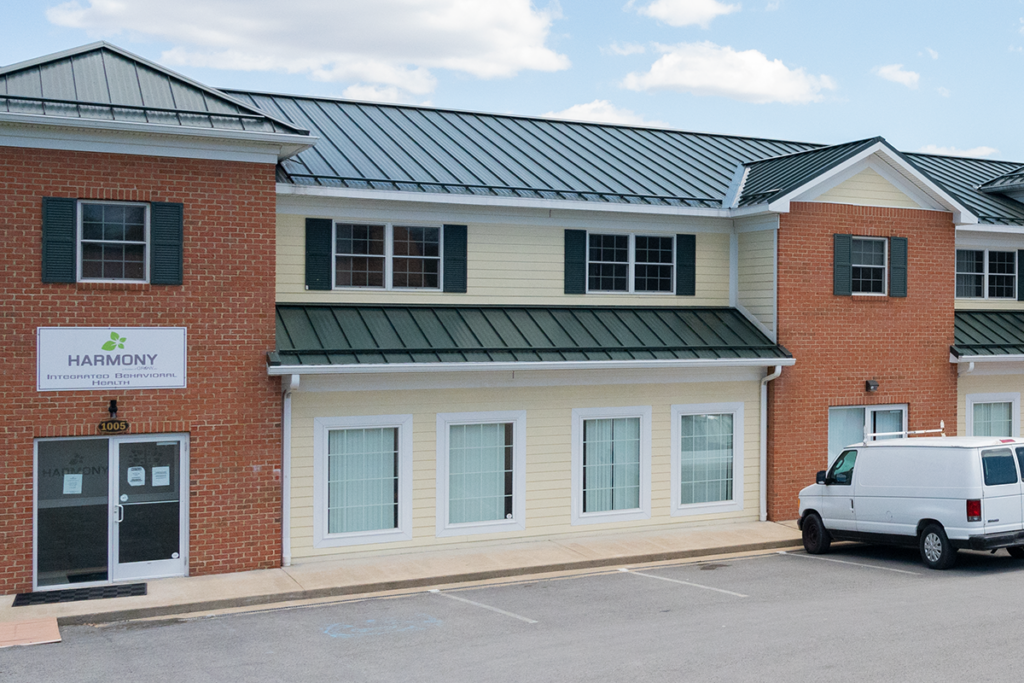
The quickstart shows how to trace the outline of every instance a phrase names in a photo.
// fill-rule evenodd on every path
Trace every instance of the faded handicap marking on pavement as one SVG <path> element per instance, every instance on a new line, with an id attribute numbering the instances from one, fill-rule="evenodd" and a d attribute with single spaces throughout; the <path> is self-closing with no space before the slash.
<path id="1" fill-rule="evenodd" d="M 421 631 L 443 624 L 442 620 L 428 615 L 418 615 L 414 618 L 406 620 L 388 619 L 368 619 L 361 623 L 352 624 L 340 623 L 331 624 L 324 628 L 323 633 L 333 638 L 354 638 L 415 631 Z"/>

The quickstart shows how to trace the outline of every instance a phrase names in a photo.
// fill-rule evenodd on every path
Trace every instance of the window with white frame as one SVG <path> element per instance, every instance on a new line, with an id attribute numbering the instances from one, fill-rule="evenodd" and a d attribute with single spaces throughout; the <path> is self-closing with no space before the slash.
<path id="1" fill-rule="evenodd" d="M 149 205 L 136 203 L 80 201 L 78 205 L 78 272 L 80 281 L 113 281 L 144 282 L 148 280 Z"/>
<path id="2" fill-rule="evenodd" d="M 647 406 L 619 408 L 574 409 L 572 431 L 573 453 L 572 457 L 573 497 L 572 524 L 579 524 L 646 519 L 650 517 L 650 440 L 651 408 Z"/>
<path id="3" fill-rule="evenodd" d="M 967 394 L 966 399 L 966 419 L 967 433 L 972 436 L 1020 437 L 1020 393 L 989 393 L 987 394 Z"/>
<path id="4" fill-rule="evenodd" d="M 316 547 L 325 547 L 411 539 L 411 416 L 373 416 L 352 418 L 315 418 L 314 423 L 314 542 Z"/>
<path id="5" fill-rule="evenodd" d="M 525 411 L 437 414 L 437 481 L 438 487 L 437 536 L 521 530 L 525 528 Z"/>
<path id="6" fill-rule="evenodd" d="M 390 289 L 441 289 L 441 254 L 442 228 L 437 226 L 413 226 L 393 224 L 356 224 L 338 222 L 334 227 L 335 262 L 334 275 L 334 287 L 360 287 Z"/>
<path id="7" fill-rule="evenodd" d="M 742 439 L 743 403 L 689 405 L 676 405 L 672 407 L 672 514 L 679 515 L 738 510 L 743 508 L 743 443 Z"/>
<path id="8" fill-rule="evenodd" d="M 851 285 L 853 294 L 886 294 L 886 274 L 887 240 L 876 238 L 853 237 L 851 245 Z"/>
<path id="9" fill-rule="evenodd" d="M 956 298 L 1017 299 L 1016 273 L 1017 267 L 1017 252 L 981 249 L 977 250 L 957 249 L 956 254 Z"/>
<path id="10" fill-rule="evenodd" d="M 674 285 L 674 237 L 627 234 L 588 234 L 588 292 L 672 293 Z"/>
<path id="11" fill-rule="evenodd" d="M 829 407 L 828 424 L 828 462 L 830 466 L 847 446 L 866 441 L 899 438 L 908 428 L 907 404 L 899 405 L 845 406 Z M 885 436 L 866 437 L 866 434 L 885 434 Z"/>

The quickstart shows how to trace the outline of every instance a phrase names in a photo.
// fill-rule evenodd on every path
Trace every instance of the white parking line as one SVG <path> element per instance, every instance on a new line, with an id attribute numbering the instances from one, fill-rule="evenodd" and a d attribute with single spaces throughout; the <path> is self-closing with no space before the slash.
<path id="1" fill-rule="evenodd" d="M 790 557 L 799 557 L 843 564 L 867 568 L 875 569 L 916 576 L 920 576 L 920 572 L 915 572 L 874 565 L 821 557 L 807 554 L 793 554 L 780 550 L 778 554 Z"/>
<path id="2" fill-rule="evenodd" d="M 626 572 L 631 574 L 660 580 L 689 586 L 722 593 L 742 598 L 750 596 L 727 590 L 685 581 L 634 571 L 628 568 L 620 568 L 619 571 Z"/>
<path id="3" fill-rule="evenodd" d="M 539 622 L 523 616 L 494 607 L 460 597 L 447 593 L 443 593 L 438 589 L 432 589 L 428 592 L 458 601 L 495 612 L 507 616 L 520 620 L 527 623 L 534 624 Z"/>

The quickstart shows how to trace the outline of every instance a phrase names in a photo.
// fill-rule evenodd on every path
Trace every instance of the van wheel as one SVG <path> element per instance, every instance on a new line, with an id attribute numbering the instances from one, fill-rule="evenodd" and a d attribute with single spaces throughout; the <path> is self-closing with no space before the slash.
<path id="1" fill-rule="evenodd" d="M 816 513 L 810 513 L 804 518 L 802 528 L 802 534 L 803 544 L 806 551 L 811 554 L 822 554 L 828 551 L 832 540 L 821 519 Z"/>
<path id="2" fill-rule="evenodd" d="M 1024 546 L 1012 546 L 1005 548 L 1010 556 L 1016 559 L 1024 559 Z"/>
<path id="3" fill-rule="evenodd" d="M 956 549 L 952 547 L 941 525 L 935 524 L 929 524 L 922 532 L 919 540 L 920 554 L 925 565 L 932 569 L 948 569 L 954 565 L 956 558 Z"/>

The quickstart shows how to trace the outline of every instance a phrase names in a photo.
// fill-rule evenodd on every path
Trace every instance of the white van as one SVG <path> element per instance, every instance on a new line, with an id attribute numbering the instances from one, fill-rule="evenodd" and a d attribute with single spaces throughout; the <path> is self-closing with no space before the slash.
<path id="1" fill-rule="evenodd" d="M 921 437 L 880 440 L 853 445 L 843 451 L 828 470 L 817 473 L 817 483 L 800 491 L 800 525 L 805 549 L 812 554 L 826 553 L 833 539 L 918 546 L 924 563 L 930 568 L 945 569 L 954 565 L 957 549 L 993 550 L 1004 547 L 1014 558 L 1024 558 L 1024 486 L 1020 473 L 1024 470 L 1024 440 L 992 437 Z"/>

